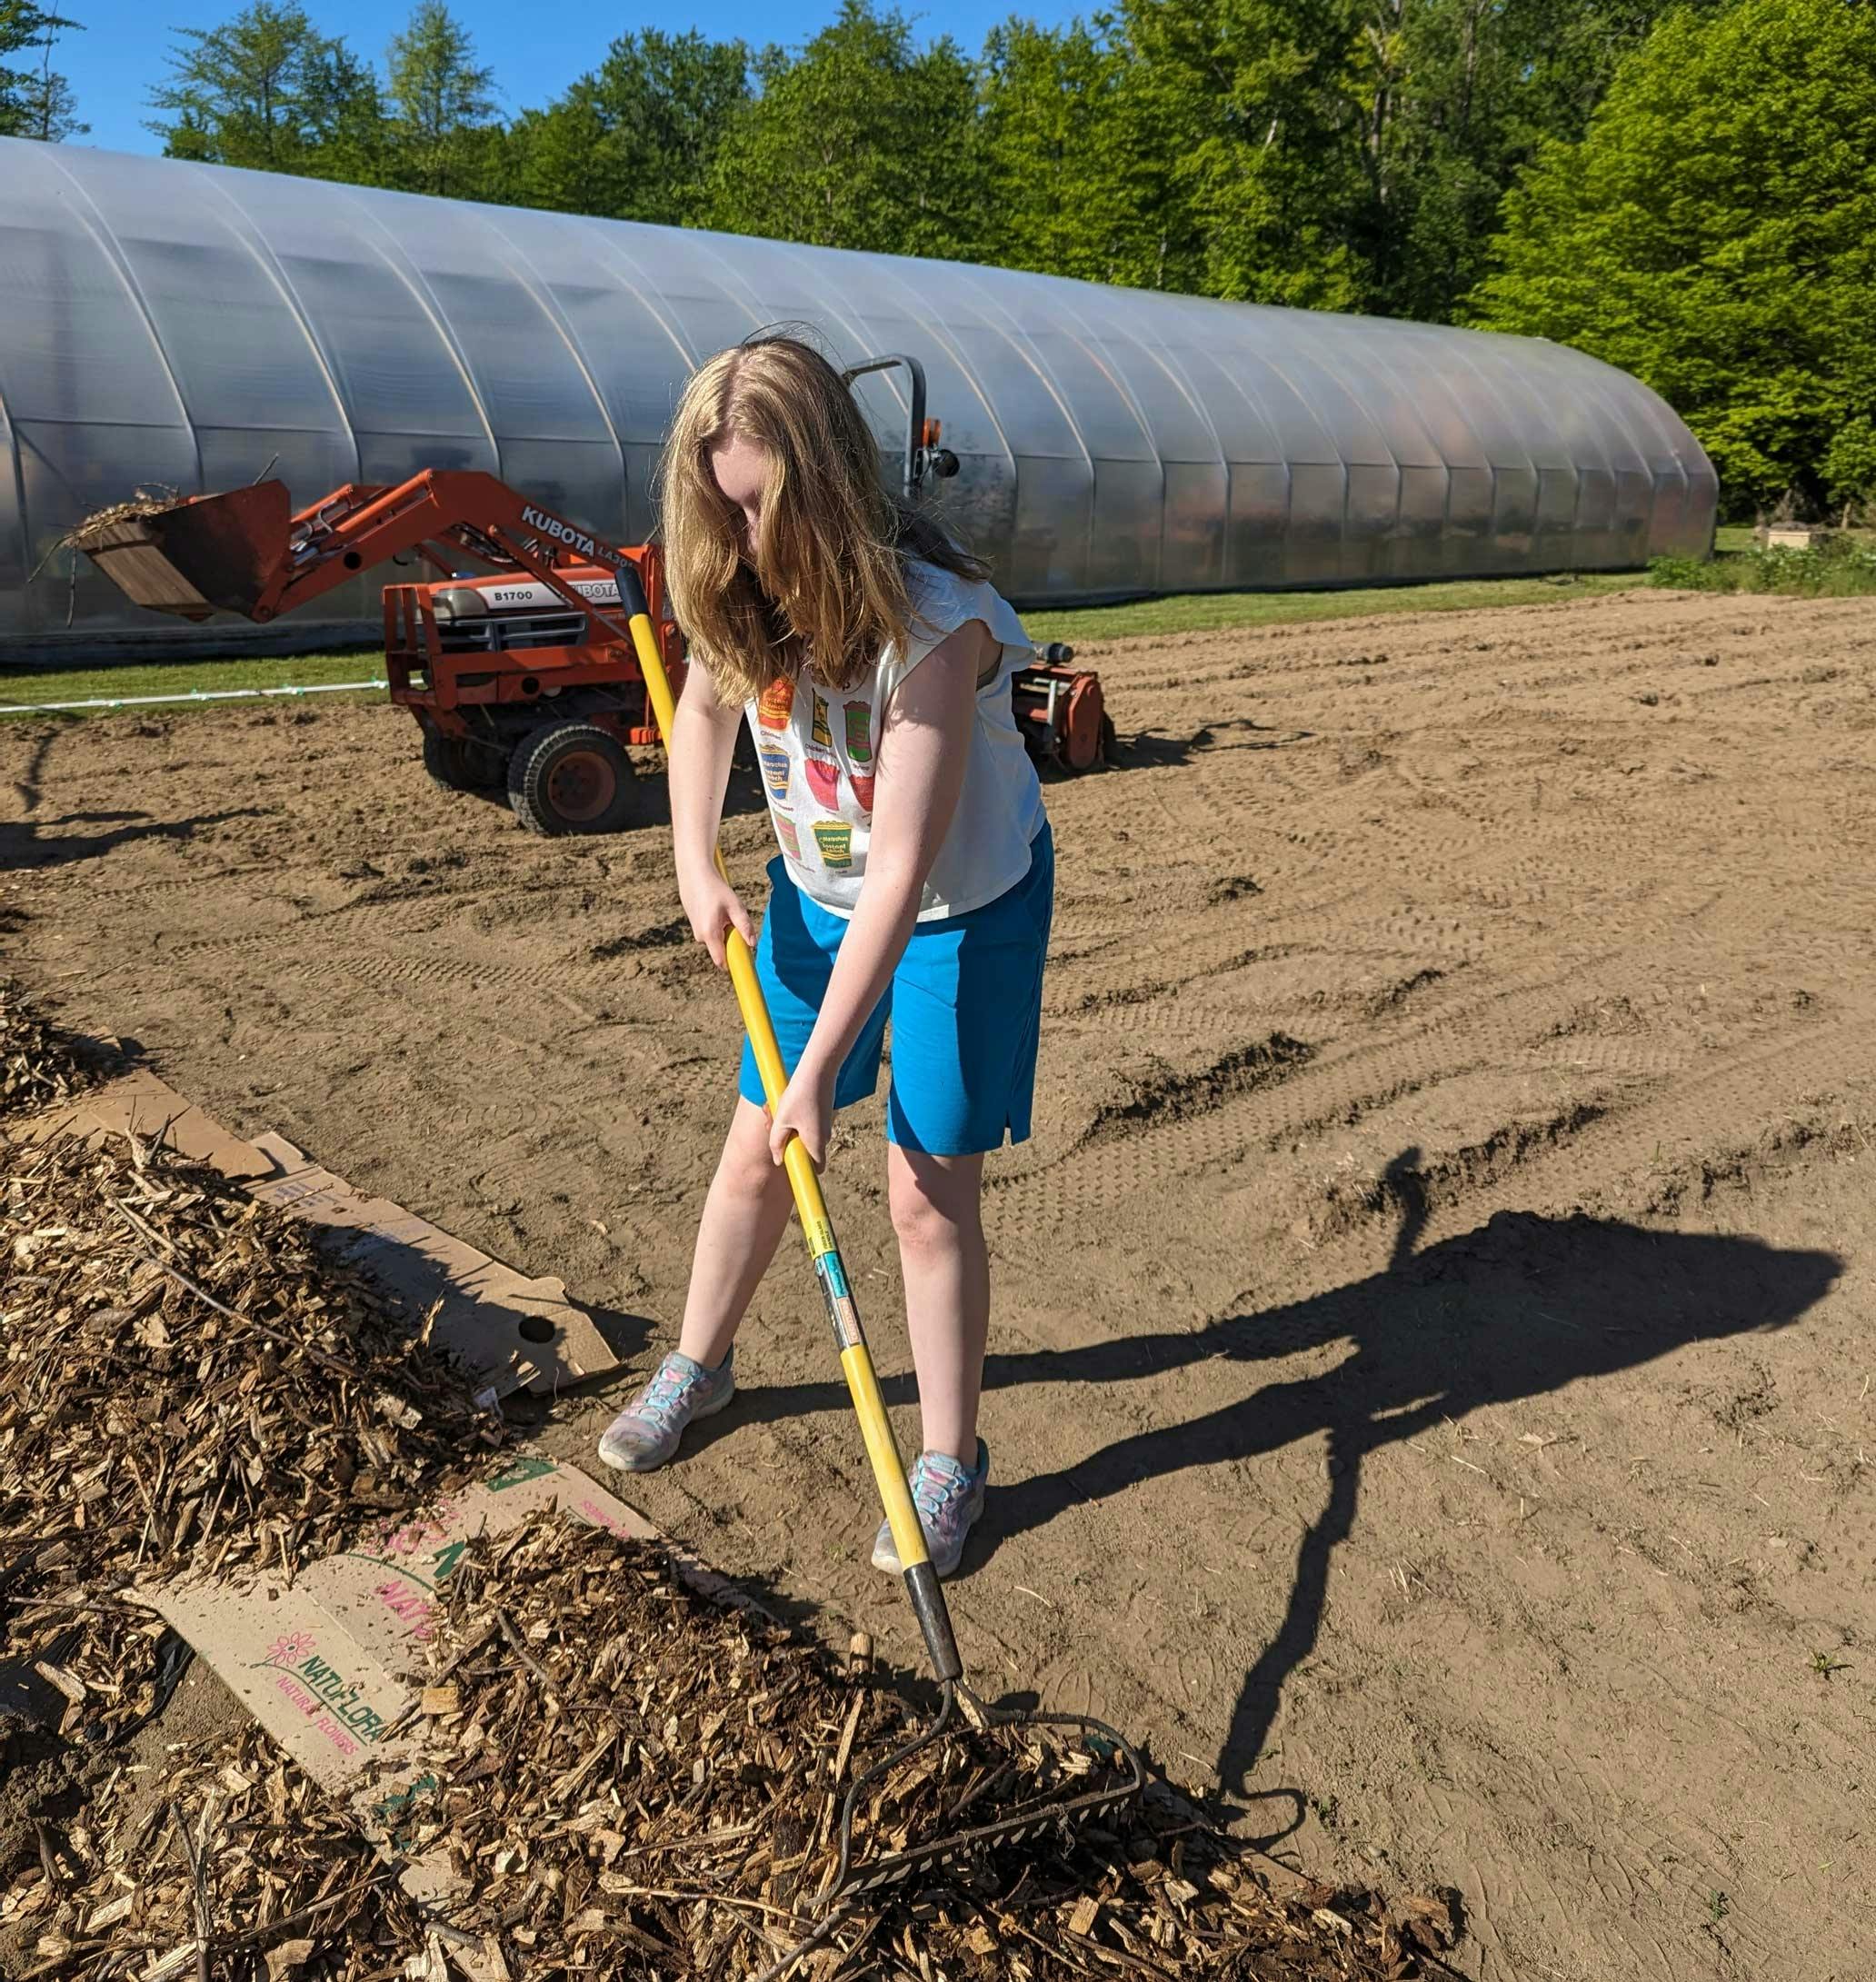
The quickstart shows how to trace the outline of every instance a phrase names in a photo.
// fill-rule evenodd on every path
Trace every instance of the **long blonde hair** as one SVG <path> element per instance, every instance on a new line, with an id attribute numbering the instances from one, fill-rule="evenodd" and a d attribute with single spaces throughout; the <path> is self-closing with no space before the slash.
<path id="1" fill-rule="evenodd" d="M 903 563 L 915 558 L 974 581 L 987 577 L 988 567 L 881 486 L 879 447 L 848 384 L 822 354 L 791 334 L 763 334 L 710 359 L 690 378 L 660 464 L 662 522 L 671 597 L 680 624 L 725 702 L 747 701 L 806 663 L 826 686 L 843 692 L 857 685 L 890 644 L 905 642 L 913 616 Z M 711 452 L 734 437 L 753 443 L 766 454 L 759 540 L 744 552 L 739 541 L 740 513 L 717 488 Z"/>

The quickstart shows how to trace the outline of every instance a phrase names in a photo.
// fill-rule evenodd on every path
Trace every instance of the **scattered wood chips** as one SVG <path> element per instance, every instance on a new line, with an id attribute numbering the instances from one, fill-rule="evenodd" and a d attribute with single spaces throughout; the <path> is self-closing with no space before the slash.
<path id="1" fill-rule="evenodd" d="M 78 1821 L 42 1825 L 40 1858 L 0 1897 L 0 1924 L 35 1957 L 27 1977 L 194 1982 L 200 1973 L 246 1982 L 322 1977 L 403 1977 L 411 1950 L 425 1948 L 427 1936 L 416 1907 L 396 1885 L 400 1867 L 376 1853 L 343 1813 L 282 1756 L 258 1727 L 248 1722 L 238 1732 L 171 1751 L 164 1768 L 116 1767 L 100 1782 Z"/>
<path id="2" fill-rule="evenodd" d="M 38 1014 L 15 981 L 0 978 L 0 1117 L 22 1114 L 63 1103 L 91 1084 L 95 1075 L 70 1036 Z"/>

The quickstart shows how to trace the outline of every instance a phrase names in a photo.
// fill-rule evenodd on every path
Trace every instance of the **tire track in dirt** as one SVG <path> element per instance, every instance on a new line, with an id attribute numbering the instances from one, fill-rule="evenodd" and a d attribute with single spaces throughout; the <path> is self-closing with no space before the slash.
<path id="1" fill-rule="evenodd" d="M 1671 1087 L 1653 1082 L 1616 1098 L 1570 1101 L 1553 1111 L 1507 1122 L 1480 1140 L 1428 1154 L 1409 1169 L 1385 1176 L 1377 1162 L 1345 1188 L 1329 1190 L 1310 1234 L 1316 1242 L 1339 1238 L 1369 1222 L 1391 1228 L 1409 1214 L 1425 1217 L 1424 1243 L 1474 1227 L 1498 1210 L 1532 1207 L 1565 1211 L 1577 1208 L 1622 1218 L 1647 1210 L 1646 1192 L 1633 1181 L 1660 1161 L 1684 1162 L 1734 1135 L 1774 1071 L 1782 1093 L 1807 1093 L 1851 1079 L 1859 1083 L 1876 1077 L 1862 1027 L 1847 1023 L 1817 1034 L 1776 1040 L 1681 1076 Z M 1379 1111 L 1359 1126 L 1376 1159 L 1392 1141 L 1379 1128 Z M 1786 1117 L 1778 1106 L 1760 1124 L 1770 1129 Z"/>
<path id="2" fill-rule="evenodd" d="M 1509 613 L 1400 616 L 1100 649 L 1125 768 L 1048 787 L 1061 877 L 1035 1141 L 993 1160 L 987 1218 L 999 1268 L 986 1435 L 996 1453 L 989 1515 L 954 1604 L 973 1661 L 1141 1728 L 1175 1768 L 1248 1770 L 1253 1828 L 1303 1818 L 1288 1848 L 1324 1876 L 1461 1883 L 1487 1973 L 1688 1982 L 1696 1975 L 1876 1974 L 1854 1871 L 1868 1699 L 1808 1668 L 1811 1651 L 1876 1635 L 1868 1358 L 1876 1009 L 1869 971 L 1876 793 L 1867 606 L 1638 594 Z M 322 1159 L 585 1295 L 652 1317 L 649 1353 L 674 1325 L 733 1070 L 734 1015 L 677 930 L 667 843 L 653 829 L 601 845 L 527 841 L 497 812 L 431 792 L 396 713 L 349 709 L 271 732 L 208 716 L 150 740 L 115 722 L 66 731 L 37 777 L 29 867 L 0 878 L 16 967 L 63 999 L 67 1018 L 157 1041 L 163 1072 L 231 1120 L 270 1119 Z M 913 1664 L 916 1638 L 865 1566 L 871 1488 L 793 1242 L 759 1294 L 740 1402 L 677 1470 L 634 1484 L 649 1512 L 731 1570 L 775 1575 L 788 1597 L 839 1606 Z M 878 1179 L 875 1102 L 832 1173 L 836 1220 L 894 1398 L 908 1398 L 894 1244 Z M 53 824 L 109 782 L 153 829 L 105 846 Z M 181 831 L 264 776 L 269 815 L 241 836 Z M 552 1435 L 584 1457 L 628 1377 Z M 752 812 L 724 835 L 752 888 L 764 822 Z M 1258 1061 L 1274 1034 L 1310 1049 L 1279 1068 Z"/>
<path id="3" fill-rule="evenodd" d="M 1371 997 L 1357 1007 L 1396 1021 L 1386 1031 L 1312 1045 L 1306 1056 L 1290 1054 L 1281 1093 L 1261 1081 L 1254 1094 L 1221 1088 L 1212 1094 L 1212 1117 L 1194 1132 L 1189 1109 L 1178 1122 L 1176 1143 L 1195 1171 L 1255 1150 L 1268 1152 L 1372 1111 L 1373 1094 L 1396 1092 L 1404 1079 L 1418 1094 L 1458 1071 L 1489 1064 L 1540 1066 L 1529 1045 L 1570 1014 L 1557 1001 L 1572 995 L 1581 981 L 1577 970 L 1546 970 L 1486 988 L 1417 984 L 1414 993 L 1392 986 L 1376 1013 Z M 1175 997 L 1168 1011 L 1129 1004 L 1079 1016 L 1076 1022 L 1118 1031 L 1192 1035 Z M 1008 1163 L 993 1179 L 993 1189 L 1030 1182 L 1043 1170 L 1083 1163 L 1091 1131 L 1084 1130 L 1073 1146 Z M 1685 1051 L 1634 1050 L 1628 1057 L 1648 1073 L 1671 1071 L 1685 1062 Z M 1123 1159 L 1104 1152 L 1093 1160 L 1105 1168 L 1142 1154 L 1133 1144 L 1157 1128 L 1151 1109 L 1129 1137 Z M 1167 1071 L 1157 1076 L 1161 1085 L 1193 1081 L 1196 1095 L 1208 1093 L 1202 1068 L 1195 1073 Z M 1637 996 L 1652 987 L 1648 973 L 1619 971 L 1613 981 Z M 1244 1017 L 1237 1008 L 1220 1008 L 1225 1021 L 1245 1031 Z M 1100 1181 L 1083 1179 L 1100 1202 L 1111 1201 Z M 1127 1126 L 1125 1114 L 1106 1118 L 1113 1130 Z"/>

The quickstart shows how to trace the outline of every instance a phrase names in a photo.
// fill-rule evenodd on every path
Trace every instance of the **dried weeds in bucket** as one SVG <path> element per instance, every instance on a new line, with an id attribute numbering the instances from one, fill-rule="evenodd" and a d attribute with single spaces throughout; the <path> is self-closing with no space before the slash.
<path id="1" fill-rule="evenodd" d="M 166 513 L 184 505 L 185 500 L 174 488 L 159 485 L 153 489 L 140 488 L 134 498 L 105 506 L 85 517 L 60 538 L 58 548 L 85 549 L 87 541 L 99 530 L 124 521 Z"/>
<path id="2" fill-rule="evenodd" d="M 162 484 L 139 488 L 134 498 L 102 507 L 55 538 L 29 575 L 29 583 L 38 578 L 62 552 L 72 553 L 73 582 L 75 585 L 76 553 L 90 552 L 99 533 L 113 524 L 138 518 L 165 514 L 183 506 L 185 501 L 175 489 Z"/>

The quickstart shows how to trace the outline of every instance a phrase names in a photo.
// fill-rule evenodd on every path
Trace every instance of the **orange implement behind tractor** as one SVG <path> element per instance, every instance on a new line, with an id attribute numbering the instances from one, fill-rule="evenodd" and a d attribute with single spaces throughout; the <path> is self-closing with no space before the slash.
<path id="1" fill-rule="evenodd" d="M 481 471 L 424 471 L 394 488 L 351 483 L 294 514 L 278 481 L 165 505 L 134 503 L 95 518 L 72 539 L 137 604 L 195 621 L 225 610 L 264 624 L 391 558 L 421 556 L 438 575 L 428 582 L 394 583 L 384 590 L 384 648 L 390 694 L 417 719 L 429 774 L 451 788 L 505 790 L 519 820 L 544 834 L 620 831 L 636 813 L 628 746 L 657 744 L 660 736 L 620 599 L 619 571 L 630 564 L 643 585 L 673 687 L 684 679 L 684 637 L 670 617 L 656 546 L 613 546 Z M 1013 709 L 1033 756 L 1067 771 L 1086 771 L 1103 760 L 1112 736 L 1096 675 L 1070 669 L 1071 649 L 1053 647 L 1013 681 Z"/>

